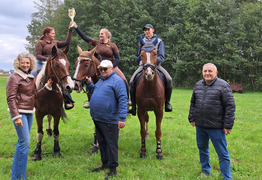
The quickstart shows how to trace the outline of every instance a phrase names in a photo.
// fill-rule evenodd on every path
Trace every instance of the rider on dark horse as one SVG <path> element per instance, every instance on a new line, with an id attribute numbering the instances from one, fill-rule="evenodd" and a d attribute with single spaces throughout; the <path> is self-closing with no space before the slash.
<path id="1" fill-rule="evenodd" d="M 164 60 L 165 56 L 165 51 L 164 42 L 160 39 L 158 37 L 155 33 L 154 35 L 154 27 L 150 24 L 146 24 L 143 28 L 143 30 L 145 34 L 143 41 L 147 43 L 153 42 L 157 37 L 158 41 L 156 45 L 157 49 L 157 70 L 164 75 L 166 83 L 165 88 L 165 112 L 170 112 L 172 111 L 172 107 L 170 103 L 170 100 L 172 92 L 172 78 L 169 74 L 161 65 L 161 64 Z M 130 93 L 132 104 L 132 109 L 129 110 L 129 114 L 130 113 L 135 116 L 136 114 L 136 100 L 135 102 L 136 96 L 136 86 L 138 83 L 139 75 L 143 70 L 140 53 L 141 51 L 142 45 L 139 43 L 137 51 L 137 55 L 136 60 L 139 65 L 139 67 L 134 73 L 130 81 Z"/>

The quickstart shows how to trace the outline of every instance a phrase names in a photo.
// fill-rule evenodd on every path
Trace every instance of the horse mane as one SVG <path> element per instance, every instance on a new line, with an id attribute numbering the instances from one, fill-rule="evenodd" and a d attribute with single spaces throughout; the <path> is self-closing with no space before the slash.
<path id="1" fill-rule="evenodd" d="M 36 84 L 36 88 L 37 90 L 40 89 L 41 82 L 43 77 L 45 77 L 45 71 L 47 63 L 45 63 L 41 69 L 38 75 L 37 76 L 35 84 Z"/>

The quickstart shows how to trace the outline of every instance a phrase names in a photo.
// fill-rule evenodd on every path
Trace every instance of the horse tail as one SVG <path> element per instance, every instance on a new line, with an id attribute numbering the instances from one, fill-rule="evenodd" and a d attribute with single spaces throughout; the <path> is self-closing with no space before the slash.
<path id="1" fill-rule="evenodd" d="M 61 118 L 65 124 L 67 122 L 68 118 L 65 112 L 64 108 L 62 108 Z"/>

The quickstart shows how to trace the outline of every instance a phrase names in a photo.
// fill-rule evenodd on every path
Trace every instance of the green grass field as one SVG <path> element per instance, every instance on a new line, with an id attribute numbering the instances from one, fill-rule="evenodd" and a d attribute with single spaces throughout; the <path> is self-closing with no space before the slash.
<path id="1" fill-rule="evenodd" d="M 117 168 L 118 174 L 115 179 L 151 179 L 155 180 L 164 179 L 197 179 L 201 171 L 195 137 L 195 129 L 189 123 L 187 119 L 192 90 L 178 89 L 174 89 L 171 103 L 173 107 L 173 112 L 169 113 L 165 113 L 162 123 L 162 148 L 164 160 L 159 162 L 156 158 L 156 140 L 154 136 L 155 126 L 154 114 L 150 112 L 149 130 L 150 136 L 146 143 L 147 147 L 147 159 L 140 159 L 139 155 L 140 151 L 140 126 L 137 116 L 128 116 L 126 120 L 126 127 L 120 130 L 119 147 L 119 167 Z M 107 171 L 96 173 L 91 173 L 91 170 L 101 165 L 99 153 L 95 154 L 91 154 L 93 140 L 94 126 L 88 111 L 81 106 L 86 102 L 86 95 L 73 92 L 72 96 L 76 103 L 74 109 L 66 111 L 68 118 L 67 123 L 60 122 L 60 143 L 62 158 L 53 158 L 53 138 L 48 138 L 45 133 L 42 144 L 42 160 L 37 162 L 32 161 L 36 144 L 36 134 L 37 128 L 36 123 L 34 120 L 31 132 L 31 140 L 27 172 L 27 179 L 44 180 L 79 179 L 104 179 L 106 175 Z M 227 136 L 229 153 L 231 158 L 233 179 L 248 179 L 253 180 L 261 179 L 262 171 L 262 164 L 260 152 L 262 148 L 262 105 L 261 100 L 262 93 L 252 92 L 242 93 L 244 94 L 234 94 L 236 105 L 236 118 L 234 127 L 230 135 Z M 6 76 L 0 76 L 0 147 L 0 179 L 10 179 L 10 172 L 17 139 L 16 133 L 7 110 L 6 95 L 5 96 Z M 222 179 L 219 169 L 219 164 L 217 156 L 211 142 L 210 148 L 212 171 L 212 175 L 209 179 L 215 180 Z M 44 123 L 44 131 L 47 126 L 46 120 Z"/>

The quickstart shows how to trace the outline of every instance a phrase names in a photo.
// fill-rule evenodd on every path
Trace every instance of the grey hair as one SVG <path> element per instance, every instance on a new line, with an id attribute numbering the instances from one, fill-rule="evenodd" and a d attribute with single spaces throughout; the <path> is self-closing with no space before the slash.
<path id="1" fill-rule="evenodd" d="M 20 66 L 20 62 L 22 59 L 23 58 L 28 58 L 30 61 L 31 67 L 30 65 L 30 70 L 32 71 L 36 70 L 37 64 L 37 63 L 36 59 L 34 55 L 30 53 L 19 53 L 17 57 L 14 61 L 14 67 L 18 67 L 17 68 Z"/>
<path id="2" fill-rule="evenodd" d="M 204 67 L 207 66 L 213 66 L 215 70 L 216 71 L 217 71 L 217 67 L 212 63 L 208 63 L 204 64 L 202 69 L 202 71 Z"/>
<path id="3" fill-rule="evenodd" d="M 107 34 L 109 40 L 109 42 L 112 36 L 111 32 L 107 29 L 105 28 L 101 29 L 100 31 L 104 30 L 103 31 Z"/>

